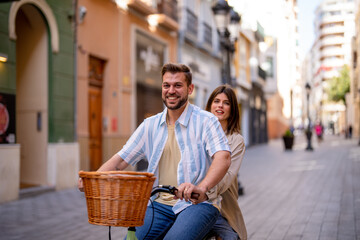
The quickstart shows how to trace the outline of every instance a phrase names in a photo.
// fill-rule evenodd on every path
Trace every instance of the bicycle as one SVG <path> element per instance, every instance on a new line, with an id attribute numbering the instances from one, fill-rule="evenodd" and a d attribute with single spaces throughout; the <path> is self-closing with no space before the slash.
<path id="1" fill-rule="evenodd" d="M 176 196 L 177 188 L 169 185 L 160 185 L 152 188 L 155 177 L 153 173 L 119 171 L 97 172 L 88 172 L 80 171 L 79 175 L 83 182 L 83 186 L 87 205 L 89 223 L 97 225 L 109 226 L 109 239 L 111 240 L 111 226 L 120 226 L 129 228 L 125 240 L 137 240 L 135 233 L 136 231 L 135 226 L 142 226 L 149 199 L 152 205 L 151 197 L 160 192 L 169 193 Z M 199 193 L 191 193 L 191 199 L 198 199 Z M 153 220 L 152 221 L 149 230 L 152 228 Z"/>

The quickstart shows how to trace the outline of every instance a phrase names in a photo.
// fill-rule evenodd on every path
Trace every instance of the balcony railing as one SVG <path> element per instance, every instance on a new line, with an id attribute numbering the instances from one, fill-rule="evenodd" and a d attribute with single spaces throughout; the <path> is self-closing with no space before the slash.
<path id="1" fill-rule="evenodd" d="M 324 46 L 340 44 L 344 44 L 344 38 L 339 36 L 334 36 L 332 37 L 327 37 L 322 39 L 321 41 L 321 45 L 322 47 Z"/>
<path id="2" fill-rule="evenodd" d="M 160 2 L 159 0 L 157 7 L 158 7 L 158 11 L 160 14 L 164 14 L 171 18 L 172 19 L 177 22 L 178 20 L 178 19 L 177 0 L 161 0 Z"/>
<path id="3" fill-rule="evenodd" d="M 338 34 L 344 33 L 345 31 L 345 27 L 343 26 L 337 26 L 333 27 L 329 27 L 321 29 L 320 32 L 321 35 Z"/>
<path id="4" fill-rule="evenodd" d="M 319 56 L 324 57 L 341 56 L 345 55 L 345 51 L 341 47 L 337 48 L 338 47 L 334 47 L 330 48 L 325 48 L 321 51 L 321 55 Z"/>
<path id="5" fill-rule="evenodd" d="M 259 65 L 258 68 L 258 76 L 264 80 L 265 82 L 266 78 L 266 73 Z"/>
<path id="6" fill-rule="evenodd" d="M 204 37 L 204 43 L 205 43 L 211 46 L 212 44 L 212 27 L 206 23 L 203 23 Z"/>
<path id="7" fill-rule="evenodd" d="M 330 16 L 324 16 L 320 19 L 319 24 L 325 24 L 329 23 L 340 22 L 344 21 L 344 16 L 342 15 L 331 15 L 333 16 L 328 15 Z"/>

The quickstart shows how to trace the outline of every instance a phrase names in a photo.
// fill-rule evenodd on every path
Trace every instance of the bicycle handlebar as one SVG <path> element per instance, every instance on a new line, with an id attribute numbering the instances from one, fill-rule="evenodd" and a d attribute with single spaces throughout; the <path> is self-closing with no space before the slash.
<path id="1" fill-rule="evenodd" d="M 158 186 L 157 186 L 152 189 L 151 196 L 155 195 L 157 193 L 162 192 L 169 193 L 175 195 L 177 191 L 178 191 L 176 187 L 168 185 L 160 185 Z M 191 198 L 198 200 L 198 199 L 200 195 L 199 193 L 191 193 Z"/>

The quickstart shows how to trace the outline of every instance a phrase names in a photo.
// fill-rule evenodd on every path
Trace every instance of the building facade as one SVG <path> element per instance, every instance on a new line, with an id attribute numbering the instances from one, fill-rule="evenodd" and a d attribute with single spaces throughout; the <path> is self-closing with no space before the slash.
<path id="1" fill-rule="evenodd" d="M 314 92 L 312 105 L 314 106 L 316 114 L 312 118 L 318 118 L 327 128 L 334 124 L 337 132 L 342 132 L 346 129 L 345 116 L 345 106 L 341 103 L 333 103 L 328 101 L 325 89 L 328 87 L 328 80 L 337 76 L 344 65 L 351 65 L 352 56 L 351 45 L 355 30 L 355 23 L 354 0 L 324 0 L 317 8 L 315 12 L 315 42 L 313 48 L 313 57 L 315 60 L 314 64 L 316 66 L 312 75 L 313 81 L 312 83 Z"/>
<path id="2" fill-rule="evenodd" d="M 271 105 L 275 105 L 278 103 L 283 103 L 282 114 L 272 119 L 276 124 L 277 128 L 270 130 L 273 132 L 277 132 L 281 137 L 286 129 L 291 126 L 298 127 L 301 123 L 301 111 L 302 107 L 301 94 L 304 87 L 302 83 L 300 74 L 301 70 L 300 66 L 298 26 L 298 9 L 296 0 L 286 0 L 284 1 L 277 1 L 280 12 L 273 11 L 274 20 L 273 24 L 276 25 L 278 30 L 273 30 L 270 36 L 274 36 L 276 38 L 277 48 L 277 70 L 277 87 L 278 93 L 269 98 L 268 100 Z M 269 125 L 269 131 L 273 126 Z"/>
<path id="3" fill-rule="evenodd" d="M 39 186 L 46 186 L 59 189 L 75 186 L 77 178 L 79 158 L 79 149 L 76 141 L 74 121 L 75 115 L 74 109 L 75 85 L 74 77 L 73 24 L 72 18 L 73 8 L 73 1 L 20 0 L 12 2 L 0 3 L 0 52 L 3 62 L 0 62 L 0 116 L 2 125 L 0 133 L 0 164 L 1 180 L 0 192 L 5 194 L 0 194 L 0 202 L 18 198 L 20 188 Z"/>
<path id="4" fill-rule="evenodd" d="M 77 111 L 78 115 L 77 124 L 78 139 L 80 146 L 81 157 L 80 168 L 86 170 L 95 170 L 104 162 L 120 150 L 137 126 L 146 118 L 162 111 L 164 107 L 161 97 L 161 68 L 165 62 L 177 62 L 178 20 L 177 1 L 159 1 L 139 0 L 133 1 L 91 0 L 78 0 L 78 11 L 86 11 L 85 17 L 79 21 L 77 33 L 78 38 L 77 45 L 77 84 Z M 144 169 L 145 165 L 140 164 L 137 169 Z"/>
<path id="5" fill-rule="evenodd" d="M 297 2 L 293 0 L 286 0 L 266 1 L 258 0 L 256 1 L 242 1 L 238 3 L 239 5 L 238 11 L 242 16 L 242 29 L 248 29 L 258 33 L 262 33 L 264 40 L 253 44 L 260 50 L 259 58 L 252 58 L 248 63 L 256 65 L 266 72 L 266 80 L 264 83 L 263 90 L 267 108 L 266 113 L 268 138 L 279 138 L 291 124 L 294 124 L 296 116 L 302 111 L 297 109 L 299 101 L 295 101 L 294 97 L 299 95 L 295 90 L 296 86 L 300 81 L 300 68 L 298 40 L 297 25 Z M 264 28 L 258 28 L 258 23 Z M 249 100 L 250 105 L 255 101 Z M 237 3 L 235 0 L 231 2 Z"/>
<path id="6" fill-rule="evenodd" d="M 252 50 L 252 43 L 256 41 L 253 31 L 249 30 L 250 29 L 241 28 L 239 36 L 236 45 L 234 56 L 234 67 L 235 71 L 234 73 L 236 81 L 236 90 L 238 98 L 239 108 L 241 116 L 241 130 L 246 146 L 250 145 L 250 119 L 251 121 L 250 113 L 251 113 L 249 101 L 250 101 L 250 93 L 252 88 L 251 79 L 251 69 L 250 62 Z"/>
<path id="7" fill-rule="evenodd" d="M 219 49 L 219 38 L 214 20 L 210 1 L 202 0 L 196 0 L 192 1 L 186 0 L 179 0 L 179 20 L 180 26 L 179 30 L 178 51 L 178 61 L 187 65 L 191 68 L 193 75 L 193 83 L 195 87 L 194 91 L 190 97 L 190 101 L 194 104 L 204 109 L 211 92 L 222 83 L 221 76 L 221 72 L 222 62 L 221 53 Z"/>
<path id="8" fill-rule="evenodd" d="M 360 17 L 360 1 L 356 0 L 355 3 L 355 9 L 356 13 L 355 18 L 355 35 L 352 42 L 352 55 L 351 74 L 350 91 L 349 96 L 349 100 L 353 107 L 352 118 L 353 136 L 358 137 L 359 139 L 359 145 L 360 143 L 360 68 L 359 64 L 360 60 L 359 56 L 360 54 L 360 23 L 359 25 Z"/>

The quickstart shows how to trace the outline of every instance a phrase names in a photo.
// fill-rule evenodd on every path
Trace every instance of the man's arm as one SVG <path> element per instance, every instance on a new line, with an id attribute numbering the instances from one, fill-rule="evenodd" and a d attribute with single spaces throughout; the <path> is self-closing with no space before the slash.
<path id="1" fill-rule="evenodd" d="M 236 136 L 236 138 L 233 138 L 229 141 L 232 141 L 231 148 L 231 164 L 227 172 L 220 182 L 211 190 L 207 192 L 207 197 L 208 195 L 209 199 L 213 199 L 217 197 L 218 195 L 222 194 L 226 191 L 227 191 L 230 186 L 233 182 L 233 181 L 237 176 L 238 172 L 239 172 L 242 161 L 244 157 L 245 151 L 245 144 L 243 139 L 244 138 L 239 135 Z"/>
<path id="2" fill-rule="evenodd" d="M 231 160 L 231 166 L 224 177 L 219 183 L 217 187 L 218 194 L 222 194 L 223 193 L 229 188 L 233 181 L 237 176 L 241 166 L 245 151 L 245 146 L 244 142 L 242 142 L 232 151 Z"/>
<path id="3" fill-rule="evenodd" d="M 213 187 L 218 184 L 225 175 L 231 163 L 230 152 L 226 151 L 219 151 L 214 154 L 212 163 L 205 177 L 200 184 L 196 186 L 190 183 L 183 183 L 178 187 L 178 191 L 176 195 L 177 198 L 184 199 L 187 201 L 191 200 L 194 203 L 199 203 L 207 200 L 206 192 Z M 198 200 L 191 199 L 191 192 L 199 193 L 199 196 Z"/>
<path id="4" fill-rule="evenodd" d="M 215 153 L 213 157 L 213 161 L 205 177 L 198 186 L 199 187 L 207 189 L 205 190 L 207 191 L 212 188 L 220 182 L 227 172 L 230 166 L 231 162 L 230 152 L 226 151 L 219 151 Z"/>
<path id="5" fill-rule="evenodd" d="M 116 154 L 112 157 L 101 166 L 97 171 L 99 172 L 106 171 L 123 170 L 129 165 L 129 164 L 122 159 L 118 154 Z"/>
<path id="6" fill-rule="evenodd" d="M 122 159 L 118 154 L 116 154 L 107 161 L 97 170 L 98 172 L 109 171 L 120 170 L 124 170 L 129 164 Z M 81 178 L 79 178 L 78 183 L 78 187 L 80 191 L 84 191 L 83 188 L 83 182 Z"/>

